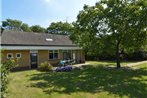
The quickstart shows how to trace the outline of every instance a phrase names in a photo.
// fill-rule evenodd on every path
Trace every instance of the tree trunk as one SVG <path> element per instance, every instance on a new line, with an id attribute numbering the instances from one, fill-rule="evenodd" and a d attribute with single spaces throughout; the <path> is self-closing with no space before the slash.
<path id="1" fill-rule="evenodd" d="M 119 51 L 118 51 L 116 55 L 116 59 L 117 67 L 118 68 L 122 67 L 120 66 L 120 62 Z"/>
<path id="2" fill-rule="evenodd" d="M 116 60 L 117 68 L 120 68 L 121 67 L 120 63 L 120 59 L 119 48 L 119 43 L 118 41 L 116 48 Z"/>

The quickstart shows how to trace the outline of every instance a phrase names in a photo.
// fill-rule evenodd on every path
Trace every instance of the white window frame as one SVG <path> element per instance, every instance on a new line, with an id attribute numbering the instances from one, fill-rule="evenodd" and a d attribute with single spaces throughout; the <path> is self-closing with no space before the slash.
<path id="1" fill-rule="evenodd" d="M 59 50 L 48 50 L 48 59 L 51 60 L 59 59 Z M 53 53 L 53 59 L 49 58 L 49 53 Z M 54 55 L 56 53 L 58 53 L 58 58 L 55 58 Z M 53 52 L 50 52 L 51 51 Z"/>
<path id="2" fill-rule="evenodd" d="M 8 59 L 14 58 L 13 57 L 13 53 L 7 53 L 7 58 Z M 8 56 L 9 55 L 11 55 L 11 57 Z"/>
<path id="3" fill-rule="evenodd" d="M 22 53 L 17 53 L 16 52 L 16 56 L 15 54 L 16 58 L 21 58 L 22 57 L 21 54 Z M 19 57 L 17 57 L 18 54 L 21 56 Z"/>

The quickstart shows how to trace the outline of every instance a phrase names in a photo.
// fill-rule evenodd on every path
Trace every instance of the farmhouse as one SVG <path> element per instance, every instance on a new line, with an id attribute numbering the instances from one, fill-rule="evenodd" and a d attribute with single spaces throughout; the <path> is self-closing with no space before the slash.
<path id="1" fill-rule="evenodd" d="M 76 46 L 69 38 L 69 37 L 64 35 L 60 35 L 44 33 L 36 33 L 28 32 L 10 31 L 4 31 L 2 35 L 1 36 L 1 47 L 3 55 L 2 58 L 2 62 L 11 58 L 18 59 L 18 62 L 19 68 L 37 68 L 38 65 L 43 62 L 47 61 L 51 63 L 52 65 L 57 66 L 60 60 L 73 60 L 77 63 L 81 63 L 85 62 L 85 59 L 84 54 L 81 48 Z"/>

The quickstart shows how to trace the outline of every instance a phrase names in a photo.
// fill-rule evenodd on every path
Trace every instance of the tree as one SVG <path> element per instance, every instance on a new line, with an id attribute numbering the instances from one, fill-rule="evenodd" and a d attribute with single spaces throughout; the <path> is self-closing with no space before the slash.
<path id="1" fill-rule="evenodd" d="M 10 19 L 6 19 L 5 21 L 2 21 L 2 25 L 3 27 L 7 27 L 12 30 L 20 30 L 22 23 L 22 21 Z"/>
<path id="2" fill-rule="evenodd" d="M 27 25 L 29 24 L 24 23 L 21 25 L 21 29 L 26 32 L 31 32 L 31 30 L 29 26 Z"/>
<path id="3" fill-rule="evenodd" d="M 144 0 L 102 0 L 98 2 L 97 2 L 95 6 L 88 7 L 90 6 L 85 5 L 83 10 L 79 13 L 77 17 L 77 21 L 74 23 L 75 31 L 72 35 L 72 39 L 79 45 L 88 51 L 93 51 L 90 53 L 98 53 L 96 54 L 102 53 L 106 53 L 115 54 L 116 58 L 117 68 L 120 68 L 120 57 L 121 53 L 135 50 L 142 46 L 146 43 L 147 35 L 147 2 Z"/>
<path id="4" fill-rule="evenodd" d="M 4 21 L 2 21 L 2 26 L 5 27 L 6 27 L 10 30 L 22 31 L 31 32 L 31 30 L 28 25 L 29 24 L 23 23 L 23 22 L 19 20 L 7 19 Z"/>
<path id="5" fill-rule="evenodd" d="M 10 24 L 6 21 L 2 21 L 2 26 L 5 27 L 9 25 Z"/>
<path id="6" fill-rule="evenodd" d="M 38 25 L 34 25 L 30 27 L 31 31 L 35 32 L 44 33 L 46 32 L 46 29 Z"/>
<path id="7" fill-rule="evenodd" d="M 65 35 L 69 35 L 70 33 L 71 31 L 72 33 L 72 28 L 73 28 L 71 24 L 66 22 L 65 23 L 63 22 L 55 22 L 57 23 L 54 22 L 52 23 L 51 24 L 47 29 L 48 31 L 49 32 L 53 34 L 58 34 Z"/>

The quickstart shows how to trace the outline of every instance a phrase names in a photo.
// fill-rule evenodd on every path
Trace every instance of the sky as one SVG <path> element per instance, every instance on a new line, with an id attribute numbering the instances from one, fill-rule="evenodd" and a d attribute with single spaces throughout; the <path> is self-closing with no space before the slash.
<path id="1" fill-rule="evenodd" d="M 20 20 L 23 22 L 28 24 L 29 26 L 34 25 L 39 25 L 46 28 L 47 27 L 48 27 L 51 22 L 58 22 L 60 21 L 65 22 L 66 20 L 71 23 L 72 22 L 76 20 L 76 16 L 78 15 L 79 11 L 83 9 L 84 4 L 90 5 L 91 6 L 95 4 L 97 0 L 0 0 L 0 6 L 1 4 L 0 11 L 0 17 L 1 21 L 4 20 L 8 19 L 7 18 Z"/>

